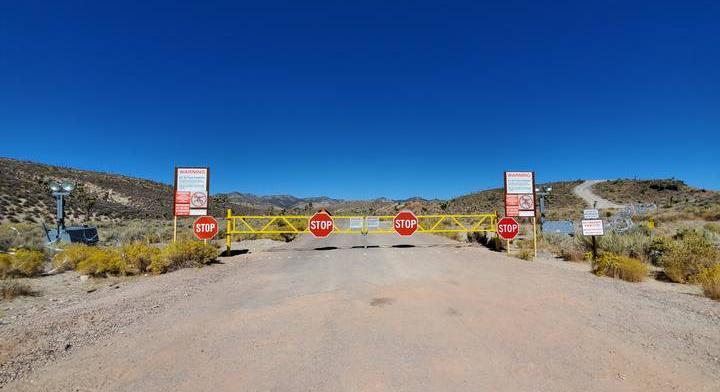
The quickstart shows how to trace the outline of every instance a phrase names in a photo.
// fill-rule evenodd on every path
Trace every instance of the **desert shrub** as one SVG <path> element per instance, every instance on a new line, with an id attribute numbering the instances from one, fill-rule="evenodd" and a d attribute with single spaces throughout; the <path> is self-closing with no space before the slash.
<path id="1" fill-rule="evenodd" d="M 708 297 L 715 300 L 720 300 L 720 264 L 717 264 L 712 267 L 703 269 L 698 275 L 697 280 L 701 285 L 703 289 L 704 294 Z"/>
<path id="2" fill-rule="evenodd" d="M 160 249 L 143 242 L 135 242 L 124 245 L 120 248 L 120 253 L 121 257 L 127 266 L 128 268 L 128 272 L 135 274 L 145 272 L 153 261 L 160 256 Z"/>
<path id="3" fill-rule="evenodd" d="M 149 266 L 150 271 L 157 274 L 182 268 L 206 265 L 216 260 L 218 252 L 217 248 L 211 244 L 206 244 L 203 242 L 189 240 L 187 241 L 178 241 L 170 244 L 163 248 L 159 256 L 152 260 Z"/>
<path id="4" fill-rule="evenodd" d="M 642 231 L 633 231 L 627 233 L 619 234 L 612 232 L 610 232 L 599 238 L 599 249 L 608 252 L 619 255 L 622 255 L 638 259 L 645 259 L 647 254 L 647 249 L 651 241 L 650 237 Z"/>
<path id="5" fill-rule="evenodd" d="M 604 252 L 599 255 L 597 260 L 593 262 L 593 273 L 600 276 L 607 276 L 620 279 L 631 282 L 640 282 L 647 276 L 648 270 L 647 265 L 640 260 L 625 256 L 614 254 L 608 252 Z"/>
<path id="6" fill-rule="evenodd" d="M 36 250 L 24 249 L 20 249 L 13 256 L 13 268 L 16 274 L 21 276 L 30 277 L 38 275 L 44 271 L 45 255 L 43 252 Z"/>
<path id="7" fill-rule="evenodd" d="M 34 296 L 38 294 L 36 291 L 32 290 L 28 284 L 15 281 L 5 281 L 0 283 L 0 299 L 7 300 L 11 300 L 19 296 Z"/>
<path id="8" fill-rule="evenodd" d="M 76 271 L 80 273 L 94 276 L 111 275 L 124 275 L 134 272 L 130 266 L 123 260 L 119 251 L 111 248 L 95 247 L 88 247 L 88 251 L 86 257 L 79 261 L 75 267 Z"/>
<path id="9" fill-rule="evenodd" d="M 59 271 L 72 270 L 76 268 L 77 264 L 86 259 L 92 252 L 94 248 L 88 246 L 83 244 L 69 244 L 63 248 L 61 252 L 57 254 L 53 257 L 53 266 Z"/>
<path id="10" fill-rule="evenodd" d="M 4 253 L 0 253 L 0 278 L 5 278 L 11 275 L 13 270 L 12 256 Z"/>
<path id="11" fill-rule="evenodd" d="M 658 237 L 651 240 L 646 249 L 647 260 L 654 265 L 661 265 L 663 256 L 671 250 L 673 243 L 671 239 L 666 237 Z"/>
<path id="12" fill-rule="evenodd" d="M 682 283 L 689 281 L 693 281 L 702 270 L 707 268 L 711 268 L 720 261 L 720 252 L 717 247 L 704 236 L 694 231 L 684 231 L 677 234 L 678 241 L 674 242 L 670 249 L 662 258 L 662 264 L 669 279 L 675 282 Z"/>
<path id="13" fill-rule="evenodd" d="M 42 250 L 46 240 L 45 234 L 39 225 L 32 225 L 25 223 L 19 223 L 17 224 L 4 224 L 0 225 L 0 251 L 7 251 L 20 248 L 38 250 Z"/>
<path id="14" fill-rule="evenodd" d="M 720 234 L 720 223 L 715 222 L 705 223 L 704 228 L 705 230 L 711 233 L 718 234 Z"/>

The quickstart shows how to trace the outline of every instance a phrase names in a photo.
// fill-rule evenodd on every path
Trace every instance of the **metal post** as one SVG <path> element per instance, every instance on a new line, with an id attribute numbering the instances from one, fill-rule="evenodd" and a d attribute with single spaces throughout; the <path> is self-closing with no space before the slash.
<path id="1" fill-rule="evenodd" d="M 177 216 L 174 216 L 173 225 L 173 242 L 176 242 L 177 240 Z"/>
<path id="2" fill-rule="evenodd" d="M 537 258 L 537 234 L 536 217 L 533 217 L 533 232 L 534 252 L 534 258 Z"/>
<path id="3" fill-rule="evenodd" d="M 597 247 L 596 236 L 592 236 L 592 251 L 593 261 L 597 261 Z"/>
<path id="4" fill-rule="evenodd" d="M 230 257 L 231 251 L 231 245 L 232 239 L 231 235 L 232 227 L 232 213 L 231 209 L 228 209 L 227 212 L 226 234 L 226 255 Z"/>

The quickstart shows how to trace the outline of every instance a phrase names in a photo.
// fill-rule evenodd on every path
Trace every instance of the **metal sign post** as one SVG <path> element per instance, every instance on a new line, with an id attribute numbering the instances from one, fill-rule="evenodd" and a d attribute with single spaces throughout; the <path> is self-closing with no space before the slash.
<path id="1" fill-rule="evenodd" d="M 586 236 L 591 236 L 592 240 L 592 247 L 593 261 L 597 261 L 597 243 L 596 236 L 600 236 L 604 235 L 604 230 L 603 221 L 600 219 L 583 219 L 581 223 L 582 223 L 582 234 Z M 589 214 L 590 216 L 594 216 L 594 214 Z"/>

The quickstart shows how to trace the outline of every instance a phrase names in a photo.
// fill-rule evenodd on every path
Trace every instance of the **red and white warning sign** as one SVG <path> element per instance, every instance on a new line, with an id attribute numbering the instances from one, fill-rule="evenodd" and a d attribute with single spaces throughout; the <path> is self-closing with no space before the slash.
<path id="1" fill-rule="evenodd" d="M 511 217 L 519 216 L 522 217 L 534 217 L 536 213 L 535 208 L 535 183 L 534 172 L 505 172 L 504 176 L 505 194 L 505 215 Z"/>
<path id="2" fill-rule="evenodd" d="M 197 219 L 193 224 L 193 229 L 194 233 L 198 239 L 205 240 L 209 240 L 213 238 L 217 235 L 219 230 L 219 226 L 217 220 L 210 216 L 204 216 Z"/>
<path id="3" fill-rule="evenodd" d="M 411 236 L 417 231 L 418 227 L 418 219 L 414 213 L 410 211 L 401 211 L 394 217 L 393 222 L 393 228 L 399 235 L 404 236 Z"/>
<path id="4" fill-rule="evenodd" d="M 175 216 L 202 216 L 207 215 L 209 194 L 209 168 L 205 167 L 179 167 L 175 169 L 174 204 L 173 212 Z"/>

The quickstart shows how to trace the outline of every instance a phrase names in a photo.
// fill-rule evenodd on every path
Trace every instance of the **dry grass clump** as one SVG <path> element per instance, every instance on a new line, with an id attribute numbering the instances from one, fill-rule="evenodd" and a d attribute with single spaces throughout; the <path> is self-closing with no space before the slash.
<path id="1" fill-rule="evenodd" d="M 704 294 L 708 297 L 715 300 L 720 300 L 720 263 L 710 268 L 703 269 L 698 275 L 697 280 L 701 285 L 703 289 Z"/>
<path id="2" fill-rule="evenodd" d="M 620 279 L 631 282 L 640 282 L 646 278 L 648 271 L 647 265 L 640 260 L 625 256 L 614 254 L 607 252 L 603 252 L 593 263 L 592 268 L 592 272 L 600 276 L 607 276 Z"/>
<path id="3" fill-rule="evenodd" d="M 16 224 L 0 224 L 0 251 L 8 251 L 20 248 L 38 250 L 42 249 L 44 244 L 45 238 L 42 228 L 38 225 L 34 225 L 23 223 L 18 223 Z"/>
<path id="4" fill-rule="evenodd" d="M 720 263 L 720 250 L 707 238 L 701 234 L 694 231 L 686 231 L 678 234 L 678 240 L 673 243 L 669 251 L 660 258 L 666 274 L 673 282 L 684 283 L 690 281 L 695 281 L 698 275 L 704 269 L 713 268 L 716 264 Z"/>
<path id="5" fill-rule="evenodd" d="M 121 258 L 128 268 L 127 269 L 134 274 L 145 272 L 153 261 L 160 257 L 161 253 L 160 249 L 146 243 L 140 242 L 135 242 L 123 245 L 119 251 Z"/>
<path id="6" fill-rule="evenodd" d="M 35 296 L 39 294 L 36 291 L 32 290 L 28 284 L 15 281 L 4 281 L 0 283 L 0 299 L 5 300 L 11 300 L 17 297 L 22 296 Z"/>
<path id="7" fill-rule="evenodd" d="M 32 277 L 40 274 L 44 271 L 45 256 L 43 252 L 35 250 L 21 249 L 14 254 L 0 254 L 0 278 L 15 277 Z"/>
<path id="8" fill-rule="evenodd" d="M 163 248 L 158 257 L 154 258 L 148 266 L 148 270 L 156 274 L 167 272 L 182 268 L 201 266 L 209 264 L 216 260 L 218 254 L 218 250 L 214 245 L 196 241 L 180 241 L 170 244 Z"/>
<path id="9" fill-rule="evenodd" d="M 73 269 L 80 273 L 98 277 L 116 275 L 134 275 L 149 272 L 158 274 L 181 268 L 206 265 L 217 259 L 218 250 L 215 246 L 201 242 L 188 240 L 172 243 L 161 249 L 145 243 L 139 242 L 129 243 L 117 248 L 113 247 L 98 247 L 75 244 L 65 247 L 62 252 L 56 255 L 53 260 L 54 265 L 60 270 L 68 270 Z"/>

